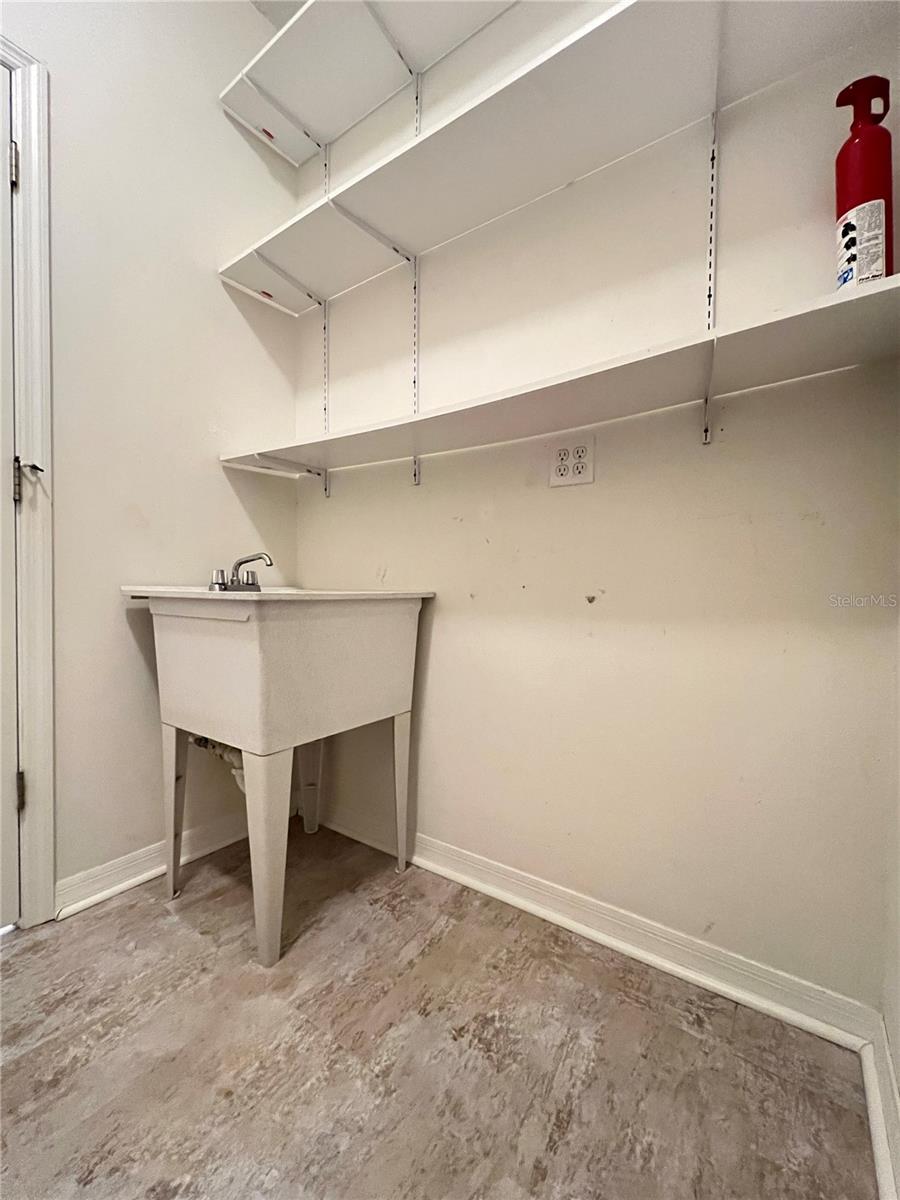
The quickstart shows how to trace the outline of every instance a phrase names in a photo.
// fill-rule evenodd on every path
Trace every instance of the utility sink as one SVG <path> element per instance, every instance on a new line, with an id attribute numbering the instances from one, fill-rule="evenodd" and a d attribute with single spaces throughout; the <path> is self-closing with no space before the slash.
<path id="1" fill-rule="evenodd" d="M 163 741 L 164 795 L 168 847 L 167 868 L 170 896 L 177 895 L 188 734 L 198 734 L 241 750 L 244 770 L 259 955 L 265 966 L 279 958 L 285 858 L 294 748 L 389 717 L 394 721 L 395 789 L 399 870 L 406 864 L 406 819 L 410 724 L 419 611 L 431 592 L 337 591 L 289 588 L 219 592 L 192 586 L 126 585 L 121 590 L 126 598 L 149 601 L 155 635 Z"/>
<path id="2" fill-rule="evenodd" d="M 289 588 L 265 589 L 259 592 L 211 592 L 201 587 L 123 586 L 125 596 L 148 599 L 155 633 L 162 722 L 263 756 L 400 713 L 411 708 L 418 617 L 422 601 L 431 593 L 359 591 L 347 592 Z"/>

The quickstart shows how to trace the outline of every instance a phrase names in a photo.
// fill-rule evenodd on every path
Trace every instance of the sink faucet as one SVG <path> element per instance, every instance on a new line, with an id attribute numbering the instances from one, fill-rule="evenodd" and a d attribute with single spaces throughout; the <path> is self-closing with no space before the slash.
<path id="1" fill-rule="evenodd" d="M 221 568 L 213 571 L 211 582 L 209 586 L 209 591 L 261 591 L 256 570 L 241 570 L 251 562 L 261 561 L 270 567 L 274 565 L 270 556 L 265 551 L 256 554 L 245 556 L 237 559 L 232 566 L 230 576 L 226 582 L 225 571 Z"/>
<path id="2" fill-rule="evenodd" d="M 249 572 L 253 580 L 244 580 L 241 576 L 241 568 L 254 561 L 263 561 L 265 565 L 270 567 L 274 565 L 270 556 L 265 551 L 237 559 L 232 566 L 229 581 L 229 589 L 241 584 L 256 583 L 256 572 Z"/>

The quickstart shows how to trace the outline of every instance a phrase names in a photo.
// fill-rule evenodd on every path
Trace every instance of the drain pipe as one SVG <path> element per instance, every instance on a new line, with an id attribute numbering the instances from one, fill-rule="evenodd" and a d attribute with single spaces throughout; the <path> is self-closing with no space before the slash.
<path id="1" fill-rule="evenodd" d="M 189 742 L 223 761 L 231 768 L 231 772 L 242 793 L 246 794 L 242 755 L 238 749 L 205 737 L 191 734 L 189 738 Z"/>

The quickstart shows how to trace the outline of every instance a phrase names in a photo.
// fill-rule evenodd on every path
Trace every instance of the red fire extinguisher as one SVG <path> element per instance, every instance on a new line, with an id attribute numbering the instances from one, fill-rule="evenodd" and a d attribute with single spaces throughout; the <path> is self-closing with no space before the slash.
<path id="1" fill-rule="evenodd" d="M 836 107 L 853 105 L 853 120 L 849 137 L 843 144 L 836 158 L 836 187 L 837 287 L 861 284 L 893 274 L 893 225 L 891 135 L 881 124 L 889 109 L 889 79 L 874 75 L 858 79 L 842 90 L 836 98 Z M 882 111 L 873 113 L 872 106 L 874 101 L 882 101 Z"/>

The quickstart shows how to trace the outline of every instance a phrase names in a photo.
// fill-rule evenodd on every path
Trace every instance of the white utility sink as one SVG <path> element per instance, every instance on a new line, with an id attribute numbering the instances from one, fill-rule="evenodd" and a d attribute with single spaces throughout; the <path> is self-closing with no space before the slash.
<path id="1" fill-rule="evenodd" d="M 240 749 L 243 760 L 259 957 L 265 966 L 274 964 L 280 955 L 283 889 L 294 748 L 371 722 L 393 717 L 398 857 L 399 870 L 405 867 L 410 719 L 419 611 L 429 592 L 346 592 L 274 587 L 257 592 L 217 592 L 190 586 L 126 585 L 121 590 L 127 598 L 149 601 L 155 634 L 162 728 L 169 895 L 177 894 L 188 734 L 201 735 Z M 316 820 L 305 813 L 306 828 L 315 828 Z"/>

